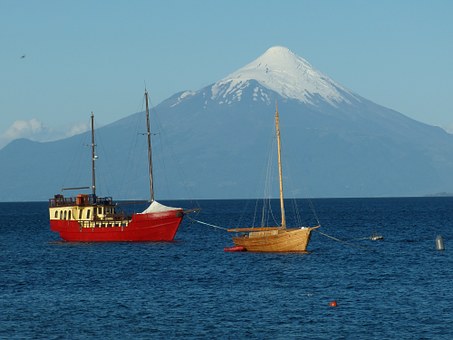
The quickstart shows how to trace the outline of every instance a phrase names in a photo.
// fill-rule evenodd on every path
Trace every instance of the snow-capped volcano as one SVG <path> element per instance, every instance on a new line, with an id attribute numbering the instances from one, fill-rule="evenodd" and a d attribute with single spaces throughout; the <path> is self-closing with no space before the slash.
<path id="1" fill-rule="evenodd" d="M 286 47 L 275 46 L 270 48 L 262 55 L 255 60 L 219 81 L 212 86 L 212 100 L 225 98 L 227 102 L 240 100 L 243 90 L 249 86 L 249 81 L 254 80 L 266 88 L 276 92 L 284 97 L 298 100 L 307 103 L 313 103 L 313 97 L 321 98 L 332 105 L 343 102 L 349 103 L 349 100 L 345 94 L 354 96 L 350 91 L 335 82 L 311 66 L 309 62 L 295 54 Z M 261 100 L 266 99 L 266 96 L 259 88 L 254 89 L 255 97 L 261 96 Z"/>
<path id="2" fill-rule="evenodd" d="M 172 151 L 169 158 L 157 158 L 154 175 L 157 180 L 155 189 L 161 199 L 222 198 L 254 198 L 260 194 L 256 190 L 264 180 L 260 174 L 267 156 L 274 127 L 275 100 L 278 100 L 285 162 L 291 165 L 291 177 L 288 194 L 298 197 L 322 197 L 415 196 L 439 192 L 453 192 L 453 136 L 440 129 L 415 121 L 393 110 L 381 106 L 345 88 L 313 68 L 307 61 L 283 47 L 272 47 L 257 59 L 221 80 L 197 90 L 178 92 L 158 105 L 153 111 L 158 117 L 159 138 L 154 139 L 157 155 L 162 150 Z M 68 171 L 53 171 L 63 164 L 74 165 L 73 154 L 67 150 L 81 150 L 88 133 L 61 140 L 42 144 L 20 139 L 0 149 L 0 201 L 44 200 L 54 194 L 54 188 L 68 180 Z M 104 177 L 108 195 L 132 199 L 147 196 L 146 151 L 143 147 L 143 157 L 129 157 L 128 168 L 144 170 L 141 175 L 129 170 L 126 175 L 123 167 L 111 167 L 111 162 L 100 162 L 97 166 Z M 115 160 L 119 155 L 131 155 L 131 141 L 137 141 L 137 126 L 143 123 L 143 113 L 137 113 L 97 130 L 107 148 L 103 150 L 103 159 Z M 87 177 L 72 185 L 84 185 L 90 181 L 87 170 L 90 166 L 88 156 L 85 162 L 79 162 L 78 173 L 87 173 Z M 278 198 L 278 191 L 275 185 L 273 194 Z M 24 188 L 34 187 L 33 193 Z M 124 184 L 118 186 L 118 177 Z"/>

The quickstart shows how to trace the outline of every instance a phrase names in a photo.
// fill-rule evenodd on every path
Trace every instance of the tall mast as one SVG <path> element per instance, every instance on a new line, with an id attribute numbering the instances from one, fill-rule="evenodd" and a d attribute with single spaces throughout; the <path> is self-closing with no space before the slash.
<path id="1" fill-rule="evenodd" d="M 92 163 L 92 191 L 93 199 L 96 200 L 96 187 L 95 168 L 95 162 L 96 158 L 95 151 L 95 146 L 94 125 L 94 114 L 95 113 L 91 112 L 91 143 Z"/>
<path id="2" fill-rule="evenodd" d="M 284 205 L 283 186 L 282 172 L 281 151 L 281 145 L 280 134 L 279 121 L 278 104 L 276 103 L 275 123 L 276 127 L 277 142 L 278 152 L 278 164 L 279 174 L 280 196 L 281 218 L 282 219 L 281 223 L 283 228 L 286 228 L 286 221 Z"/>
<path id="3" fill-rule="evenodd" d="M 148 155 L 149 171 L 150 193 L 150 202 L 154 201 L 153 177 L 152 160 L 151 137 L 150 125 L 149 110 L 148 91 L 145 89 L 146 114 L 147 128 L 147 133 Z"/>

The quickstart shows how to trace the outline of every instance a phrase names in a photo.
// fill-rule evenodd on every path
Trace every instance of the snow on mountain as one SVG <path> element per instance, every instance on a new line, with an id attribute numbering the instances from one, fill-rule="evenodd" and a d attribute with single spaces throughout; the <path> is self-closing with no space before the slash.
<path id="1" fill-rule="evenodd" d="M 193 91 L 185 91 L 178 95 L 175 103 L 171 105 L 172 107 L 177 105 L 181 103 L 184 99 L 188 98 L 197 94 L 197 92 Z"/>
<path id="2" fill-rule="evenodd" d="M 217 100 L 229 103 L 233 101 L 240 101 L 243 91 L 250 85 L 249 80 L 255 80 L 263 86 L 278 93 L 285 98 L 296 99 L 302 102 L 310 104 L 314 104 L 314 97 L 320 97 L 333 106 L 342 102 L 350 103 L 349 97 L 357 97 L 344 87 L 338 84 L 314 68 L 304 59 L 298 56 L 288 49 L 288 48 L 277 46 L 270 48 L 262 55 L 247 65 L 232 73 L 212 86 L 212 100 Z M 266 94 L 259 88 L 254 88 L 254 100 L 268 101 L 269 99 Z"/>

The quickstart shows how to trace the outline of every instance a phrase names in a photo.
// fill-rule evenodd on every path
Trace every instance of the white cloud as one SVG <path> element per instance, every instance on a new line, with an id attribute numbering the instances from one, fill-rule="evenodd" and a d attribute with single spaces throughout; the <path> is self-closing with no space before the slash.
<path id="1" fill-rule="evenodd" d="M 34 141 L 43 142 L 51 141 L 69 137 L 85 132 L 89 129 L 89 125 L 84 123 L 75 123 L 75 124 L 54 129 L 46 127 L 40 120 L 34 118 L 29 120 L 17 120 L 4 132 L 0 134 L 0 149 L 13 140 L 21 138 L 26 138 Z"/>
<path id="2" fill-rule="evenodd" d="M 452 123 L 450 124 L 449 124 L 445 126 L 443 126 L 444 130 L 446 130 L 448 133 L 453 134 L 453 123 Z"/>
<path id="3" fill-rule="evenodd" d="M 65 133 L 65 137 L 71 137 L 71 136 L 79 134 L 89 130 L 90 128 L 88 123 L 78 123 L 76 124 L 71 126 L 67 129 Z"/>
<path id="4" fill-rule="evenodd" d="M 2 134 L 2 138 L 9 140 L 26 137 L 28 138 L 34 135 L 41 134 L 45 129 L 45 128 L 41 121 L 38 120 L 34 118 L 30 120 L 18 120 L 13 123 L 6 131 L 6 132 Z"/>

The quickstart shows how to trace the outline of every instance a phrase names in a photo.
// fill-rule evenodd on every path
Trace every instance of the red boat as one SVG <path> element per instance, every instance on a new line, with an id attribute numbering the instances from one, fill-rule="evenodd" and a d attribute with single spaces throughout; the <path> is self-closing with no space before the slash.
<path id="1" fill-rule="evenodd" d="M 128 215 L 116 212 L 116 205 L 111 198 L 102 198 L 91 195 L 80 194 L 74 199 L 73 197 L 67 198 L 57 194 L 50 202 L 50 226 L 52 231 L 58 232 L 63 240 L 74 242 L 87 242 L 164 241 L 172 241 L 176 233 L 186 211 L 180 208 L 165 207 L 154 200 L 145 212 Z"/>
<path id="2" fill-rule="evenodd" d="M 148 94 L 145 90 L 149 170 L 151 203 L 147 209 L 142 212 L 129 215 L 116 211 L 117 204 L 109 197 L 100 197 L 96 196 L 95 171 L 95 159 L 96 161 L 94 134 L 94 115 L 91 113 L 91 131 L 92 141 L 91 145 L 92 157 L 92 187 L 70 188 L 71 190 L 80 189 L 92 189 L 92 194 L 79 194 L 75 197 L 65 197 L 61 194 L 55 195 L 49 202 L 50 226 L 51 230 L 59 233 L 62 240 L 73 242 L 114 242 L 137 241 L 172 241 L 185 214 L 194 211 L 168 207 L 163 205 L 154 200 L 151 149 Z"/>

